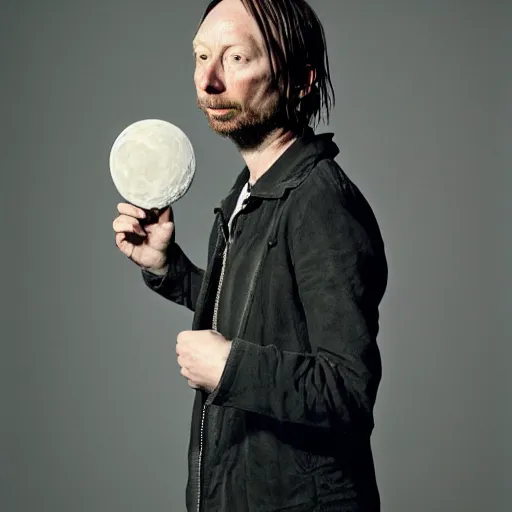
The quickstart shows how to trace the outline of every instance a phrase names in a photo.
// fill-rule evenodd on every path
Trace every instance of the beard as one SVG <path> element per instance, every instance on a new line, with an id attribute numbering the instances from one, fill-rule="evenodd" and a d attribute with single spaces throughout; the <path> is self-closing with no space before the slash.
<path id="1" fill-rule="evenodd" d="M 261 147 L 272 133 L 286 124 L 285 110 L 278 98 L 270 104 L 261 109 L 244 108 L 241 104 L 225 101 L 214 98 L 210 99 L 197 101 L 198 108 L 203 111 L 207 118 L 211 129 L 216 133 L 233 141 L 240 150 L 250 151 Z M 207 108 L 230 109 L 227 113 L 217 114 L 208 112 Z"/>

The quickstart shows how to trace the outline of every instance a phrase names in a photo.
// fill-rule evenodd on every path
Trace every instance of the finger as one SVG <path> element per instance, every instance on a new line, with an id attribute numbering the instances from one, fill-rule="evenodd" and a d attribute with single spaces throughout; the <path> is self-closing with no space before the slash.
<path id="1" fill-rule="evenodd" d="M 126 237 L 125 233 L 117 233 L 115 238 L 116 242 L 116 245 L 120 250 L 123 254 L 129 258 L 131 258 L 135 247 L 132 243 L 128 242 L 125 237 Z"/>
<path id="2" fill-rule="evenodd" d="M 148 235 L 140 225 L 137 219 L 123 215 L 122 215 L 114 219 L 112 226 L 116 233 L 136 233 L 144 237 Z"/>
<path id="3" fill-rule="evenodd" d="M 135 206 L 131 204 L 122 202 L 117 204 L 117 208 L 118 212 L 122 214 L 141 219 L 146 218 L 146 212 L 142 209 Z"/>
<path id="4" fill-rule="evenodd" d="M 140 224 L 141 219 L 128 215 L 124 214 L 119 214 L 116 218 L 115 216 L 114 222 L 116 221 L 125 223 L 136 224 Z"/>
<path id="5" fill-rule="evenodd" d="M 127 225 L 134 226 L 140 226 L 140 219 L 138 219 L 134 217 L 122 214 L 120 214 L 120 215 L 114 218 L 112 224 L 113 228 L 117 231 L 121 231 L 123 230 L 118 228 L 121 226 L 125 226 Z"/>
<path id="6" fill-rule="evenodd" d="M 200 387 L 197 383 L 193 381 L 191 376 L 190 373 L 187 368 L 181 368 L 181 372 L 180 370 L 181 375 L 185 377 L 187 380 L 189 386 L 194 389 L 199 389 Z"/>
<path id="7" fill-rule="evenodd" d="M 180 332 L 179 332 L 177 336 L 177 344 L 183 344 L 187 340 L 190 335 L 190 333 L 193 331 L 185 330 Z"/>

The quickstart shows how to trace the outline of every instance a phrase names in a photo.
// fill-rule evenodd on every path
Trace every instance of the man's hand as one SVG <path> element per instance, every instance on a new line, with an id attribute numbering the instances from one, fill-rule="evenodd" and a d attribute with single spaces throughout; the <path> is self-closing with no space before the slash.
<path id="1" fill-rule="evenodd" d="M 172 238 L 174 228 L 172 207 L 168 207 L 160 213 L 156 222 L 148 223 L 142 228 L 141 221 L 148 218 L 145 211 L 128 203 L 119 203 L 117 207 L 119 214 L 113 221 L 113 228 L 116 234 L 115 236 L 116 244 L 122 253 L 138 265 L 155 273 L 164 274 L 166 270 L 166 252 Z"/>
<path id="2" fill-rule="evenodd" d="M 220 333 L 212 330 L 184 331 L 178 334 L 176 349 L 178 363 L 181 368 L 181 374 L 187 379 L 190 386 L 195 389 L 202 388 L 209 392 L 213 391 L 219 384 L 227 359 L 231 349 L 231 341 L 226 340 Z"/>

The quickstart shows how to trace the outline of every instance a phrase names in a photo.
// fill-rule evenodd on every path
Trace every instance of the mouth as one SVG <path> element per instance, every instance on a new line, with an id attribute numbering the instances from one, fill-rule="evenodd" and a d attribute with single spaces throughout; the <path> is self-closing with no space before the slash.
<path id="1" fill-rule="evenodd" d="M 212 113 L 222 115 L 227 114 L 235 110 L 234 108 L 207 108 L 208 111 Z"/>

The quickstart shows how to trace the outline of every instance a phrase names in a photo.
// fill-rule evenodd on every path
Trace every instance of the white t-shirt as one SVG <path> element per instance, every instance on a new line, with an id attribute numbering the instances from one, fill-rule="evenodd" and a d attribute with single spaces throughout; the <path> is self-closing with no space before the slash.
<path id="1" fill-rule="evenodd" d="M 238 198 L 237 203 L 228 223 L 228 229 L 231 237 L 231 228 L 233 219 L 238 212 L 243 208 L 244 203 L 250 195 L 250 189 L 249 182 L 244 185 Z"/>

